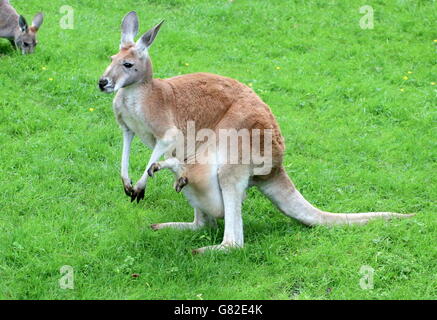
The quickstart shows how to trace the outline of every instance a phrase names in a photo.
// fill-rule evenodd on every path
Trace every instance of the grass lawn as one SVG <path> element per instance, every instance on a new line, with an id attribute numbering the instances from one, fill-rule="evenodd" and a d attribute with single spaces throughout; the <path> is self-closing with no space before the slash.
<path id="1" fill-rule="evenodd" d="M 61 9 L 65 0 L 11 0 L 16 9 L 30 20 L 36 12 L 43 11 L 47 17 L 39 33 L 39 45 L 34 55 L 22 56 L 12 51 L 7 40 L 0 40 L 0 299 L 437 299 L 436 139 L 437 75 L 437 12 L 435 1 L 399 1 L 234 0 L 206 1 L 72 0 L 68 3 L 74 10 L 74 30 L 60 29 Z M 270 105 L 280 125 L 286 141 L 285 167 L 297 187 L 310 202 L 322 209 L 335 212 L 388 211 L 417 214 L 415 218 L 388 222 L 378 220 L 361 227 L 308 228 L 284 216 L 256 190 L 251 190 L 244 204 L 245 248 L 226 254 L 214 252 L 199 256 L 192 256 L 191 249 L 222 242 L 223 227 L 195 232 L 168 230 L 154 232 L 148 227 L 153 223 L 171 221 L 190 221 L 194 213 L 185 198 L 172 189 L 173 176 L 163 172 L 149 182 L 145 201 L 132 204 L 124 193 L 119 176 L 122 136 L 113 116 L 111 95 L 99 93 L 97 82 L 119 45 L 121 18 L 130 10 L 137 10 L 141 22 L 140 29 L 143 33 L 162 19 L 166 20 L 151 50 L 156 78 L 203 71 L 229 76 L 249 85 Z M 133 148 L 130 172 L 134 180 L 140 178 L 151 152 L 136 139 Z M 370 4 L 374 10 L 374 30 L 361 30 L 359 7 Z M 74 290 L 60 289 L 60 268 L 66 264 L 74 268 Z M 359 286 L 362 266 L 374 268 L 374 288 L 365 291 Z"/>

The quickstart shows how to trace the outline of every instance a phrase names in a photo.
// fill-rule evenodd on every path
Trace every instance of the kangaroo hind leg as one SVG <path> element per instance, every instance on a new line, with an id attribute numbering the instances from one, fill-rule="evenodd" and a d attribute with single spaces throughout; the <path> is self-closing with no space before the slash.
<path id="1" fill-rule="evenodd" d="M 173 222 L 154 224 L 150 226 L 154 230 L 158 230 L 166 228 L 170 228 L 182 230 L 197 230 L 206 227 L 217 227 L 216 219 L 204 213 L 200 209 L 195 209 L 195 216 L 193 222 Z"/>
<path id="2" fill-rule="evenodd" d="M 203 253 L 210 250 L 227 250 L 233 248 L 242 248 L 244 245 L 243 224 L 242 215 L 242 204 L 246 190 L 248 186 L 250 174 L 249 167 L 242 165 L 225 165 L 219 169 L 219 182 L 222 194 L 224 209 L 224 213 L 225 227 L 223 240 L 221 244 L 200 248 L 193 251 L 194 254 L 199 253 Z"/>

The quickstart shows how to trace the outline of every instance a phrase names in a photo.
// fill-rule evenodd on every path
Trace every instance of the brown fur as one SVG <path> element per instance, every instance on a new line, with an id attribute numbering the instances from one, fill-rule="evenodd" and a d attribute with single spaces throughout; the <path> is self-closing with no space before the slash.
<path id="1" fill-rule="evenodd" d="M 177 180 L 189 185 L 185 192 L 195 210 L 195 221 L 191 223 L 170 223 L 154 225 L 154 230 L 166 227 L 197 229 L 213 218 L 225 217 L 225 232 L 222 244 L 199 249 L 200 251 L 244 246 L 241 212 L 241 206 L 246 188 L 255 184 L 283 213 L 308 225 L 361 224 L 378 217 L 389 218 L 411 216 L 385 212 L 350 214 L 334 214 L 322 211 L 312 206 L 295 188 L 282 165 L 285 146 L 278 124 L 270 109 L 256 94 L 252 89 L 234 79 L 207 73 L 188 74 L 167 79 L 153 79 L 152 65 L 147 52 L 162 22 L 150 30 L 134 45 L 133 40 L 139 27 L 135 12 L 131 12 L 123 20 L 122 50 L 112 58 L 112 62 L 99 82 L 101 89 L 109 93 L 120 89 L 114 101 L 114 108 L 117 119 L 123 129 L 124 143 L 121 173 L 126 193 L 134 200 L 143 199 L 147 179 L 153 168 L 169 168 L 175 172 Z M 247 129 L 250 133 L 257 129 L 263 130 L 268 129 L 272 130 L 272 171 L 262 176 L 254 175 L 254 164 L 234 165 L 222 162 L 216 166 L 211 164 L 184 164 L 182 159 L 171 158 L 159 163 L 155 163 L 172 147 L 176 140 L 173 129 L 177 129 L 187 135 L 187 122 L 194 122 L 197 130 L 210 129 L 217 133 L 222 129 Z M 131 184 L 128 173 L 130 145 L 134 134 L 138 134 L 143 141 L 153 149 L 146 171 L 134 187 Z M 195 155 L 187 153 L 187 159 Z M 251 139 L 251 148 L 255 145 Z M 265 146 L 261 145 L 261 154 Z M 186 180 L 180 180 L 181 176 Z"/>
<path id="2" fill-rule="evenodd" d="M 144 82 L 143 112 L 157 137 L 161 137 L 174 125 L 186 135 L 187 121 L 195 121 L 197 131 L 204 128 L 215 130 L 224 129 L 269 129 L 273 129 L 273 168 L 281 167 L 285 148 L 284 141 L 276 121 L 270 109 L 256 94 L 252 89 L 234 79 L 207 73 L 196 73 L 165 79 L 153 79 L 151 83 Z M 263 135 L 260 140 L 263 141 Z"/>

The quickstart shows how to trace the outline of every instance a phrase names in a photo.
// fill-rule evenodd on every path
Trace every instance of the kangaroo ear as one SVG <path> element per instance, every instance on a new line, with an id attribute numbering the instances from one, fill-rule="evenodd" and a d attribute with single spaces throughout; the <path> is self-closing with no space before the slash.
<path id="1" fill-rule="evenodd" d="M 137 13 L 133 11 L 127 14 L 123 19 L 122 24 L 122 28 L 121 47 L 124 47 L 135 44 L 134 38 L 138 33 L 139 25 Z"/>
<path id="2" fill-rule="evenodd" d="M 32 28 L 34 32 L 37 32 L 42 24 L 43 22 L 44 17 L 42 13 L 39 13 L 35 15 L 32 22 L 32 25 L 31 30 Z"/>
<path id="3" fill-rule="evenodd" d="M 145 50 L 149 48 L 152 44 L 155 38 L 159 31 L 161 26 L 164 22 L 164 20 L 162 20 L 159 24 L 154 27 L 147 32 L 138 40 L 136 44 L 137 50 L 141 51 L 140 52 Z"/>
<path id="4" fill-rule="evenodd" d="M 23 17 L 25 16 L 20 15 L 19 18 L 19 26 L 22 32 L 27 32 L 28 28 L 28 25 L 25 18 Z"/>

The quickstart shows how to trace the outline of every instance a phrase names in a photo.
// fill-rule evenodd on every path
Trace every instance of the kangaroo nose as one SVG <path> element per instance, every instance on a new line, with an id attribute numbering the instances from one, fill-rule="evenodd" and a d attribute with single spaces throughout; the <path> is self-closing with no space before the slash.
<path id="1" fill-rule="evenodd" d="M 99 86 L 102 91 L 103 91 L 106 85 L 108 84 L 108 80 L 105 78 L 103 78 L 99 80 Z"/>

